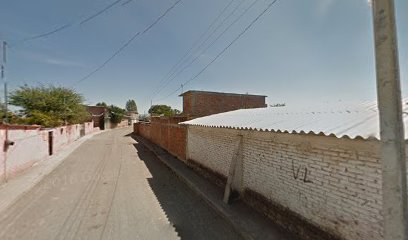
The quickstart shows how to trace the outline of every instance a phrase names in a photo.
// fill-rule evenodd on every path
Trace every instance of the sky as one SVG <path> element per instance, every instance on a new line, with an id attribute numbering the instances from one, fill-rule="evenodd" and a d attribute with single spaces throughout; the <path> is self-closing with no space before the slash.
<path id="1" fill-rule="evenodd" d="M 151 104 L 166 104 L 182 110 L 182 100 L 178 96 L 182 90 L 203 90 L 267 95 L 268 104 L 283 103 L 290 105 L 312 105 L 318 103 L 346 102 L 376 100 L 376 93 L 372 17 L 370 3 L 366 0 L 279 0 L 236 41 L 213 62 L 214 58 L 228 46 L 265 8 L 272 0 L 183 0 L 172 9 L 146 33 L 139 36 L 102 68 L 85 80 L 79 81 L 100 66 L 133 36 L 138 32 L 143 31 L 177 1 L 174 0 L 1 0 L 0 5 L 0 39 L 9 43 L 6 77 L 12 90 L 24 84 L 36 86 L 41 84 L 72 87 L 84 96 L 87 104 L 95 104 L 102 101 L 124 107 L 127 99 L 135 99 L 141 113 L 147 111 Z M 403 96 L 408 96 L 408 2 L 404 0 L 395 0 L 396 7 L 401 78 Z M 186 54 L 190 57 L 182 61 L 181 72 L 175 77 L 167 78 L 170 69 Z M 79 22 L 113 4 L 111 8 L 84 24 Z M 35 39 L 28 39 L 54 30 L 67 24 L 71 25 L 53 34 Z M 208 39 L 200 48 L 190 50 L 196 41 Z M 203 35 L 217 16 L 220 16 L 207 33 Z M 181 89 L 181 83 L 190 82 Z M 221 12 L 229 4 L 229 8 Z"/>

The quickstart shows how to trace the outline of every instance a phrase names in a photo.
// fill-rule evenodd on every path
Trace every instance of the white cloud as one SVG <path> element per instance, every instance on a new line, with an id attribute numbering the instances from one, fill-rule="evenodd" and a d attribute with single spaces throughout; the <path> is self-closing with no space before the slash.
<path id="1" fill-rule="evenodd" d="M 25 52 L 20 52 L 21 56 L 26 59 L 29 60 L 48 64 L 53 65 L 64 67 L 84 67 L 83 64 L 78 62 L 65 59 L 58 58 L 51 56 L 39 53 L 27 51 L 23 51 Z"/>
<path id="2" fill-rule="evenodd" d="M 332 7 L 336 0 L 323 0 L 318 0 L 317 5 L 318 9 L 318 13 L 321 15 L 327 15 Z M 367 2 L 368 6 L 372 7 L 372 1 L 374 0 L 363 0 Z M 341 1 L 339 0 L 337 0 L 337 1 Z"/>
<path id="3" fill-rule="evenodd" d="M 43 59 L 44 62 L 49 64 L 61 66 L 70 67 L 82 67 L 82 64 L 81 64 L 77 62 L 67 60 L 51 58 L 50 58 Z"/>

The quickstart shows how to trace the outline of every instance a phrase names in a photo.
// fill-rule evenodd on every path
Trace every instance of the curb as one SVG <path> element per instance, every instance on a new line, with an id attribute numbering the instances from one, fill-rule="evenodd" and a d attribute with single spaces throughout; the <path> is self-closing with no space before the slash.
<path id="1" fill-rule="evenodd" d="M 233 228 L 243 239 L 248 240 L 254 240 L 250 233 L 246 232 L 247 231 L 242 230 L 242 225 L 237 222 L 233 216 L 226 212 L 224 208 L 218 204 L 206 194 L 192 181 L 181 173 L 181 171 L 176 168 L 169 163 L 162 154 L 158 153 L 151 144 L 146 142 L 144 139 L 142 140 L 137 136 L 138 141 L 139 141 L 145 146 L 168 168 L 181 180 L 196 194 L 211 208 L 220 216 L 228 222 Z M 226 204 L 224 207 L 227 208 L 229 207 Z M 177 161 L 181 161 L 178 158 Z"/>

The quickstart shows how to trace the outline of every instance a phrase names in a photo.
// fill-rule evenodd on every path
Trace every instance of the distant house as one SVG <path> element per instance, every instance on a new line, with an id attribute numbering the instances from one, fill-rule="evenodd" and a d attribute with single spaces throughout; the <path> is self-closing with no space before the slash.
<path id="1" fill-rule="evenodd" d="M 88 112 L 91 114 L 93 122 L 94 122 L 94 128 L 100 127 L 100 130 L 105 130 L 105 124 L 108 118 L 108 110 L 106 107 L 102 106 L 86 106 Z"/>
<path id="2" fill-rule="evenodd" d="M 204 91 L 196 91 L 192 90 L 183 93 L 179 96 L 183 97 L 183 114 L 188 116 L 191 118 L 201 117 L 219 113 L 231 111 L 241 109 L 258 108 L 262 108 L 267 107 L 265 100 L 266 100 L 266 96 L 262 95 L 243 94 L 231 93 L 216 92 Z"/>
<path id="3" fill-rule="evenodd" d="M 132 112 L 127 112 L 125 117 L 128 121 L 128 125 L 132 125 L 133 127 L 133 124 L 138 122 L 139 115 L 137 111 L 130 111 Z"/>

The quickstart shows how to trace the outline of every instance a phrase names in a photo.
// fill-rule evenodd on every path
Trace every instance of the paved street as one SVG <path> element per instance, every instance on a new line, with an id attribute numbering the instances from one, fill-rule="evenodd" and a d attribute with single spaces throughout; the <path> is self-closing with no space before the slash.
<path id="1" fill-rule="evenodd" d="M 85 142 L 48 176 L 20 199 L 0 216 L 0 239 L 116 239 L 241 239 L 227 223 L 210 209 L 159 161 L 145 148 L 130 137 L 131 129 L 126 128 L 106 132 L 98 135 Z"/>

